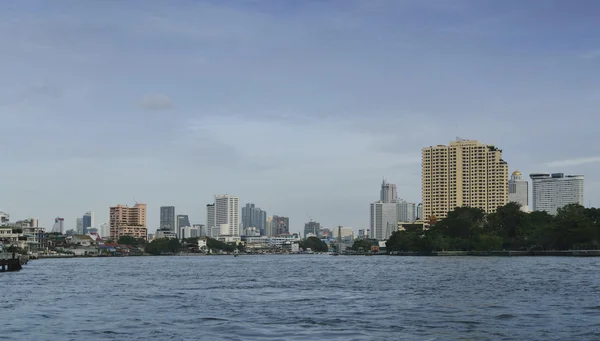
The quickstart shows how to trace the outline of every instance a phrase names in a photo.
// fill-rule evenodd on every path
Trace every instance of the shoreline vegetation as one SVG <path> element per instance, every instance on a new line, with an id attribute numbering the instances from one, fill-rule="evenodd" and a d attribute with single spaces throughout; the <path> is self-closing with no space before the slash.
<path id="1" fill-rule="evenodd" d="M 391 254 L 444 254 L 448 252 L 465 252 L 469 255 L 505 255 L 506 253 L 514 255 L 597 255 L 600 251 L 600 208 L 586 208 L 577 204 L 571 204 L 559 209 L 556 215 L 551 215 L 545 212 L 536 211 L 529 213 L 523 212 L 518 204 L 510 203 L 497 209 L 495 213 L 486 214 L 482 209 L 467 207 L 459 207 L 448 213 L 446 218 L 436 222 L 433 216 L 430 228 L 425 230 L 414 228 L 394 232 L 386 243 L 387 252 Z"/>

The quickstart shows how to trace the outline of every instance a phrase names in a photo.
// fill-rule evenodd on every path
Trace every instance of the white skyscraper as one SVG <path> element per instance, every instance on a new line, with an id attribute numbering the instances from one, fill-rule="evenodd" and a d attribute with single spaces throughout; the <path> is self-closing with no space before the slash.
<path id="1" fill-rule="evenodd" d="M 558 209 L 570 204 L 577 204 L 584 205 L 584 175 L 564 175 L 564 173 L 535 173 L 530 175 L 532 181 L 533 211 L 545 211 L 551 214 L 556 214 Z"/>
<path id="2" fill-rule="evenodd" d="M 528 181 L 522 179 L 522 174 L 518 171 L 514 171 L 511 176 L 511 178 L 508 183 L 509 189 L 509 202 L 514 202 L 520 204 L 523 211 L 529 211 L 529 200 L 528 202 L 529 190 Z"/>
<path id="3" fill-rule="evenodd" d="M 105 222 L 98 225 L 98 232 L 102 238 L 110 238 L 110 228 L 108 223 Z"/>
<path id="4" fill-rule="evenodd" d="M 223 225 L 227 224 L 228 236 L 240 236 L 240 216 L 239 197 L 226 195 L 219 195 L 215 196 L 215 223 L 217 227 L 221 228 L 221 235 L 224 231 L 222 229 Z"/>
<path id="5" fill-rule="evenodd" d="M 387 240 L 392 233 L 397 230 L 398 214 L 397 203 L 392 203 L 376 202 L 370 204 L 370 229 L 372 234 L 371 237 L 375 239 L 382 240 Z"/>
<path id="6" fill-rule="evenodd" d="M 397 203 L 397 208 L 398 222 L 413 223 L 416 219 L 416 204 L 414 203 L 407 202 L 403 200 L 402 200 Z"/>

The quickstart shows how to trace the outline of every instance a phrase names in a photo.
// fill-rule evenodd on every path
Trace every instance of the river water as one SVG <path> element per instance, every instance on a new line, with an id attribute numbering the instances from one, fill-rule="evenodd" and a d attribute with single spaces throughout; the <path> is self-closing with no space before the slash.
<path id="1" fill-rule="evenodd" d="M 600 258 L 511 257 L 415 257 L 298 255 L 294 256 L 135 257 L 117 258 L 51 259 L 32 261 L 17 273 L 0 273 L 0 340 L 356 340 L 600 340 Z"/>

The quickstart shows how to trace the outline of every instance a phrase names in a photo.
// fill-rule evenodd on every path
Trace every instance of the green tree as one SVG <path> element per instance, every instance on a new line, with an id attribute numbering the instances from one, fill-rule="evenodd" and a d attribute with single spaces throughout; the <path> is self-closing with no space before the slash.
<path id="1" fill-rule="evenodd" d="M 146 242 L 147 241 L 143 238 L 137 238 L 130 236 L 122 236 L 118 238 L 117 243 L 121 245 L 128 245 L 136 247 L 141 246 L 143 246 Z"/>
<path id="2" fill-rule="evenodd" d="M 327 252 L 329 248 L 327 244 L 318 238 L 313 236 L 310 237 L 304 240 L 299 243 L 299 247 L 305 250 L 310 249 L 315 252 Z"/>

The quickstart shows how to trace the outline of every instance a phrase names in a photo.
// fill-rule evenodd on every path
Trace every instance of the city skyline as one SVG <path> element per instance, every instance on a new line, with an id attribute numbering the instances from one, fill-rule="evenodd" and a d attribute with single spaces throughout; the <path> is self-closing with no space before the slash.
<path id="1" fill-rule="evenodd" d="M 158 207 L 171 204 L 197 224 L 205 221 L 205 207 L 216 193 L 235 193 L 245 203 L 257 203 L 267 211 L 290 217 L 291 231 L 301 232 L 308 212 L 324 226 L 369 227 L 369 217 L 364 211 L 383 175 L 396 186 L 403 199 L 420 203 L 420 148 L 449 142 L 457 135 L 501 146 L 511 171 L 518 170 L 525 174 L 543 172 L 585 175 L 585 206 L 600 204 L 600 156 L 595 148 L 600 139 L 594 130 L 599 94 L 600 47 L 587 38 L 595 32 L 598 2 L 546 1 L 543 12 L 533 3 L 512 1 L 498 2 L 385 1 L 374 3 L 361 1 L 281 2 L 188 2 L 184 5 L 150 0 L 123 3 L 55 3 L 51 8 L 37 1 L 0 4 L 0 19 L 9 33 L 2 36 L 0 114 L 7 129 L 2 136 L 7 146 L 0 209 L 20 218 L 34 216 L 49 230 L 57 216 L 64 217 L 68 229 L 83 212 L 94 211 L 97 222 L 108 222 L 108 208 L 116 203 L 146 202 L 150 233 L 159 226 Z M 23 138 L 22 131 L 28 131 L 25 143 L 8 143 Z M 293 194 L 282 200 L 281 189 Z M 273 132 L 284 137 L 273 143 Z"/>

